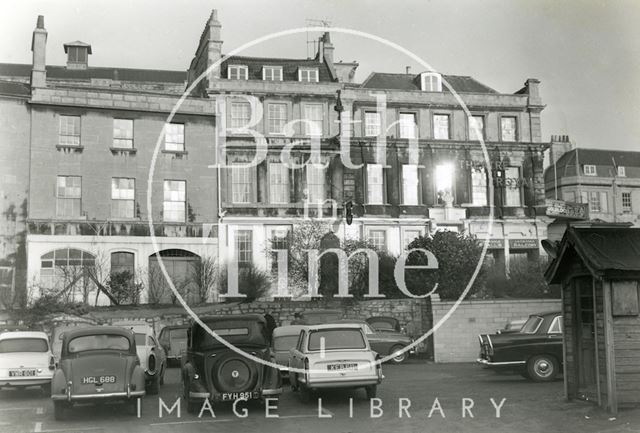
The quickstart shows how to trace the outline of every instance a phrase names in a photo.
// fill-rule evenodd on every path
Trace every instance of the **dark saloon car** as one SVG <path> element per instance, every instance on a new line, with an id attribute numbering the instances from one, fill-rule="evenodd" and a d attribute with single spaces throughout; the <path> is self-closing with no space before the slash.
<path id="1" fill-rule="evenodd" d="M 366 322 L 375 330 L 381 332 L 389 332 L 402 333 L 403 331 L 398 320 L 392 317 L 382 316 L 374 316 L 366 319 Z"/>
<path id="2" fill-rule="evenodd" d="M 480 355 L 477 362 L 487 367 L 498 370 L 513 370 L 532 380 L 541 382 L 553 380 L 561 371 L 563 359 L 563 333 L 561 312 L 551 312 L 550 313 L 536 314 L 531 315 L 519 331 L 510 333 L 488 334 L 479 334 L 480 348 Z"/>
<path id="3" fill-rule="evenodd" d="M 214 401 L 232 401 L 240 399 L 253 400 L 251 399 L 277 398 L 282 392 L 282 381 L 279 369 L 268 366 L 247 357 L 244 353 L 267 362 L 273 362 L 273 356 L 264 317 L 260 315 L 232 315 L 202 318 L 202 322 L 215 332 L 218 338 L 213 336 L 195 321 L 188 331 L 187 347 L 182 363 L 183 398 L 187 403 L 187 408 L 190 413 L 198 412 L 205 398 Z M 234 348 L 229 347 L 218 339 L 223 339 Z"/>
<path id="4" fill-rule="evenodd" d="M 360 325 L 364 331 L 372 350 L 382 357 L 393 355 L 389 362 L 397 364 L 403 363 L 408 357 L 410 353 L 415 353 L 414 349 L 406 350 L 402 350 L 407 346 L 412 344 L 413 340 L 408 336 L 402 333 L 385 330 L 386 331 L 380 331 L 371 327 L 366 321 L 354 319 L 341 319 L 332 323 L 350 323 Z"/>
<path id="5" fill-rule="evenodd" d="M 288 367 L 290 351 L 295 348 L 299 338 L 301 330 L 306 327 L 303 325 L 289 325 L 275 328 L 272 335 L 272 347 L 275 358 L 275 362 L 283 367 L 280 371 L 283 379 L 288 379 L 289 375 Z"/>
<path id="6" fill-rule="evenodd" d="M 93 326 L 79 328 L 65 332 L 62 336 L 61 358 L 52 380 L 52 398 L 54 405 L 54 414 L 56 419 L 65 419 L 68 410 L 76 403 L 88 402 L 121 401 L 126 403 L 130 414 L 137 414 L 137 400 L 145 394 L 145 376 L 137 355 L 134 335 L 133 331 L 117 327 Z"/>

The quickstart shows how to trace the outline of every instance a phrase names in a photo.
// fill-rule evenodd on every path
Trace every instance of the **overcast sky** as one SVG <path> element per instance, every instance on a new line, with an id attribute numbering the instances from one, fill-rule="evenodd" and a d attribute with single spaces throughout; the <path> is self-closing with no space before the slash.
<path id="1" fill-rule="evenodd" d="M 193 55 L 204 25 L 213 7 L 219 10 L 225 53 L 265 34 L 305 26 L 308 19 L 329 21 L 333 26 L 354 29 L 374 34 L 396 43 L 417 54 L 439 72 L 456 75 L 469 75 L 502 93 L 516 92 L 528 77 L 540 78 L 543 101 L 547 106 L 543 113 L 543 138 L 548 141 L 550 134 L 567 134 L 580 147 L 640 150 L 640 1 L 478 0 L 416 0 L 404 1 L 358 0 L 190 0 L 184 1 L 148 0 L 3 0 L 0 18 L 0 63 L 31 63 L 31 34 L 39 14 L 44 15 L 47 32 L 47 64 L 63 65 L 66 61 L 62 44 L 79 39 L 92 45 L 91 66 L 186 70 Z M 384 72 L 403 72 L 408 65 L 417 73 L 422 69 L 402 54 L 372 41 L 334 33 L 335 59 L 360 62 L 357 79 L 361 81 L 373 70 Z M 286 57 L 307 57 L 306 33 L 268 42 L 250 50 L 246 54 Z"/>

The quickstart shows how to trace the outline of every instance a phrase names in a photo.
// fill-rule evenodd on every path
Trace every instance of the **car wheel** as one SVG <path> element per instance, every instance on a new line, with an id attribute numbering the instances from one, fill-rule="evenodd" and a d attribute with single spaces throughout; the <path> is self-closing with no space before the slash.
<path id="1" fill-rule="evenodd" d="M 159 380 L 160 385 L 164 385 L 164 377 L 166 369 L 166 366 L 163 365 L 160 376 L 160 382 Z"/>
<path id="2" fill-rule="evenodd" d="M 150 383 L 149 384 L 146 388 L 146 390 L 149 395 L 157 395 L 159 392 L 159 378 L 157 375 L 152 378 Z"/>
<path id="3" fill-rule="evenodd" d="M 290 373 L 290 378 L 289 380 L 292 391 L 298 391 L 299 389 L 296 373 Z"/>
<path id="4" fill-rule="evenodd" d="M 376 397 L 377 393 L 377 385 L 370 385 L 372 386 L 367 386 L 365 387 L 366 395 L 367 399 L 372 399 Z"/>
<path id="5" fill-rule="evenodd" d="M 127 413 L 132 416 L 136 416 L 138 412 L 138 402 L 141 398 L 134 398 L 127 401 L 126 402 L 127 409 Z"/>
<path id="6" fill-rule="evenodd" d="M 62 401 L 54 401 L 54 416 L 55 420 L 60 421 L 67 419 L 69 407 L 67 403 Z"/>
<path id="7" fill-rule="evenodd" d="M 299 385 L 299 390 L 300 398 L 301 402 L 306 404 L 311 402 L 313 395 L 313 391 L 306 386 L 304 385 Z"/>
<path id="8" fill-rule="evenodd" d="M 558 373 L 559 365 L 555 357 L 548 355 L 536 355 L 529 359 L 527 363 L 527 373 L 530 379 L 537 382 L 546 382 L 554 380 Z"/>
<path id="9" fill-rule="evenodd" d="M 400 364 L 404 362 L 407 358 L 407 351 L 403 351 L 404 347 L 404 346 L 400 345 L 396 345 L 391 348 L 389 355 L 392 355 L 391 362 L 395 363 L 396 364 Z M 393 355 L 397 353 L 397 356 L 393 356 Z"/>

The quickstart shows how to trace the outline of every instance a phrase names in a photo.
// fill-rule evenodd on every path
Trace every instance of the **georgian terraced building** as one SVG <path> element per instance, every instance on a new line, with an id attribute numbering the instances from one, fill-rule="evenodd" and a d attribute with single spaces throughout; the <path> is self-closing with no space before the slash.
<path id="1" fill-rule="evenodd" d="M 442 75 L 433 71 L 419 74 L 372 73 L 360 84 L 353 79 L 359 64 L 334 61 L 334 47 L 327 32 L 321 36 L 315 58 L 264 58 L 223 55 L 221 25 L 214 10 L 207 22 L 187 72 L 90 67 L 91 45 L 78 41 L 66 44 L 67 66 L 52 66 L 45 63 L 47 33 L 41 16 L 32 38 L 32 65 L 0 64 L 0 107 L 3 123 L 1 144 L 7 170 L 3 178 L 4 206 L 26 209 L 14 218 L 12 231 L 3 220 L 5 254 L 18 259 L 5 262 L 10 274 L 24 273 L 24 287 L 74 287 L 84 300 L 107 301 L 83 275 L 71 279 L 60 270 L 72 264 L 95 264 L 104 272 L 129 268 L 146 287 L 143 299 L 170 295 L 154 286 L 159 254 L 177 286 L 186 280 L 191 264 L 205 257 L 270 267 L 272 242 L 285 247 L 291 229 L 306 218 L 327 218 L 338 236 L 365 239 L 380 248 L 398 255 L 414 237 L 440 230 L 467 231 L 490 241 L 490 255 L 506 266 L 513 255 L 538 256 L 548 221 L 544 215 L 543 153 L 547 146 L 541 139 L 540 114 L 543 108 L 538 81 L 530 78 L 515 94 L 500 93 L 468 76 Z M 170 112 L 187 87 L 193 88 L 173 119 L 167 121 Z M 149 168 L 154 163 L 150 212 L 148 208 Z M 355 219 L 350 226 L 342 218 L 350 205 Z M 483 137 L 490 160 L 485 162 L 479 137 Z M 465 102 L 471 117 L 460 106 L 453 91 Z M 159 247 L 154 249 L 149 230 L 155 233 Z M 489 215 L 492 202 L 495 216 L 491 231 Z M 220 67 L 207 72 L 218 61 Z"/>

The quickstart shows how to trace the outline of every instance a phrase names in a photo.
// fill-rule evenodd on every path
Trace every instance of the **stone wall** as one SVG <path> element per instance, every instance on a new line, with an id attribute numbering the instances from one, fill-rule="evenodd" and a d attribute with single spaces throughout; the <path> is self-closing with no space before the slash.
<path id="1" fill-rule="evenodd" d="M 409 334 L 416 337 L 421 335 L 431 327 L 428 300 L 412 299 L 355 301 L 321 300 L 308 301 L 279 300 L 269 301 L 259 301 L 248 303 L 224 303 L 193 307 L 194 312 L 200 317 L 209 315 L 244 314 L 256 313 L 261 314 L 270 313 L 279 325 L 288 325 L 293 319 L 294 313 L 324 309 L 337 309 L 343 311 L 343 318 L 365 319 L 372 316 L 389 316 L 397 318 L 402 326 L 406 328 Z M 91 312 L 87 316 L 101 324 L 110 324 L 138 322 L 146 322 L 154 326 L 157 334 L 164 326 L 184 323 L 189 320 L 189 316 L 181 306 L 162 308 L 153 308 L 146 306 L 142 306 L 134 308 L 105 308 Z M 422 354 L 430 355 L 428 344 L 422 344 L 418 349 Z M 59 318 L 60 321 L 72 320 Z"/>
<path id="2" fill-rule="evenodd" d="M 433 340 L 434 358 L 435 362 L 474 362 L 479 352 L 478 334 L 485 333 L 493 333 L 502 328 L 508 320 L 526 318 L 531 314 L 552 311 L 560 311 L 562 302 L 558 299 L 531 299 L 529 300 L 475 300 L 461 302 L 455 311 L 442 324 L 435 332 Z M 433 319 L 434 327 L 450 311 L 455 302 L 449 301 L 440 301 L 437 296 L 432 299 Z"/>

